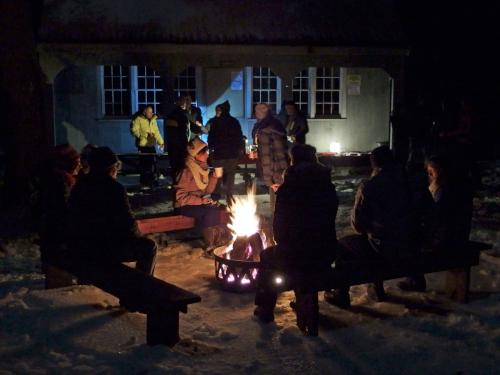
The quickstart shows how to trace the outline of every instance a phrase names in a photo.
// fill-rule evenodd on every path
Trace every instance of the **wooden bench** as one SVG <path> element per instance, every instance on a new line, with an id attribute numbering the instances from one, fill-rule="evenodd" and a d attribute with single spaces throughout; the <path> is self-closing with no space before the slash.
<path id="1" fill-rule="evenodd" d="M 414 274 L 423 274 L 443 271 L 447 271 L 446 288 L 453 300 L 464 304 L 468 301 L 471 267 L 479 264 L 479 258 L 480 252 L 492 248 L 492 245 L 474 241 L 469 241 L 467 250 L 447 254 L 432 252 L 422 253 L 417 257 L 397 260 L 393 262 L 379 261 L 345 263 L 327 271 L 313 273 L 303 273 L 297 272 L 288 274 L 278 271 L 270 271 L 266 279 L 276 291 L 298 290 L 297 306 L 301 299 L 315 306 L 302 307 L 302 311 L 307 310 L 310 316 L 300 318 L 310 323 L 308 327 L 304 327 L 313 334 L 317 334 L 318 330 L 317 324 L 319 311 L 318 304 L 318 291 L 330 290 L 343 287 L 399 278 Z M 281 276 L 282 282 L 278 285 L 275 281 L 277 275 Z"/>
<path id="2" fill-rule="evenodd" d="M 187 313 L 187 305 L 202 301 L 200 296 L 157 278 L 120 263 L 107 264 L 103 263 L 88 263 L 80 261 L 72 263 L 54 262 L 46 266 L 46 288 L 50 289 L 71 285 L 73 275 L 87 283 L 91 284 L 120 299 L 129 302 L 138 307 L 138 311 L 146 313 L 147 317 L 147 344 L 152 345 L 162 344 L 172 346 L 179 342 L 179 312 Z"/>

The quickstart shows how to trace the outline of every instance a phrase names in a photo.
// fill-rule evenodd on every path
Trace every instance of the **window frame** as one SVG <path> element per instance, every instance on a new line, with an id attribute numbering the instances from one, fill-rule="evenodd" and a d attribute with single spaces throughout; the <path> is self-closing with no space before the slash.
<path id="1" fill-rule="evenodd" d="M 129 86 L 128 90 L 123 90 L 128 92 L 130 103 L 130 112 L 132 113 L 118 115 L 106 113 L 106 96 L 105 92 L 110 90 L 105 88 L 105 76 L 104 74 L 106 66 L 115 66 L 113 65 L 99 65 L 97 71 L 99 84 L 98 91 L 98 101 L 100 104 L 99 113 L 99 117 L 106 119 L 119 119 L 130 118 L 135 113 L 140 110 L 141 106 L 148 104 L 153 105 L 154 111 L 156 114 L 162 102 L 156 98 L 163 93 L 163 89 L 160 87 L 156 87 L 156 78 L 161 79 L 161 76 L 152 68 L 146 65 L 142 65 L 139 67 L 143 67 L 154 72 L 154 76 L 150 77 L 149 75 L 145 76 L 147 81 L 148 78 L 154 78 L 155 86 L 153 90 L 147 89 L 147 92 L 154 91 L 154 103 L 150 102 L 139 102 L 139 91 L 144 91 L 143 89 L 139 89 L 138 78 L 139 80 L 138 69 L 138 65 L 134 65 L 128 66 L 128 82 Z M 122 71 L 127 70 L 127 66 L 121 65 L 117 65 L 122 67 Z"/>

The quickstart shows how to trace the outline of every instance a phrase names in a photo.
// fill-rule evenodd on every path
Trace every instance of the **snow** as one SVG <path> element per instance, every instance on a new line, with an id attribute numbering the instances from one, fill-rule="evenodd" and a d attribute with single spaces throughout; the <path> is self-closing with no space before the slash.
<path id="1" fill-rule="evenodd" d="M 119 309 L 117 299 L 90 285 L 76 285 L 62 289 L 45 290 L 39 267 L 39 258 L 35 235 L 0 239 L 0 374 L 95 374 L 219 374 L 223 373 L 352 374 L 497 374 L 500 357 L 500 249 L 498 238 L 500 223 L 499 168 L 493 165 L 483 180 L 486 186 L 476 198 L 472 238 L 496 244 L 494 249 L 482 254 L 479 266 L 472 268 L 472 302 L 462 305 L 451 302 L 444 295 L 444 272 L 427 275 L 428 293 L 403 293 L 396 288 L 396 280 L 386 282 L 386 289 L 390 297 L 387 302 L 373 302 L 366 297 L 363 285 L 351 288 L 352 308 L 345 310 L 326 304 L 320 293 L 320 332 L 317 338 L 304 337 L 296 326 L 294 314 L 289 305 L 294 296 L 292 292 L 283 293 L 278 300 L 275 323 L 263 325 L 253 317 L 253 294 L 224 292 L 219 288 L 214 277 L 214 261 L 202 256 L 201 241 L 188 232 L 164 235 L 169 244 L 161 249 L 155 275 L 200 295 L 203 302 L 189 306 L 188 314 L 181 314 L 180 331 L 182 339 L 173 349 L 164 346 L 148 347 L 145 342 L 145 316 L 139 313 L 127 313 Z M 339 236 L 349 233 L 348 217 L 354 191 L 361 178 L 347 176 L 336 181 L 341 203 L 338 220 Z M 258 199 L 260 213 L 265 215 L 269 197 L 261 194 Z M 156 212 L 157 205 L 149 212 Z"/>

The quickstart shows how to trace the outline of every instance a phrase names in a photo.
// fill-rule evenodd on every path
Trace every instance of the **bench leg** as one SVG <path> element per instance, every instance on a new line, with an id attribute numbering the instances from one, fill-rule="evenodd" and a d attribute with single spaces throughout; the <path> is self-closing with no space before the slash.
<path id="1" fill-rule="evenodd" d="M 161 344 L 169 346 L 173 346 L 180 340 L 179 333 L 179 310 L 165 310 L 155 309 L 147 313 L 147 345 L 157 345 Z"/>
<path id="2" fill-rule="evenodd" d="M 51 289 L 65 287 L 73 285 L 73 276 L 69 273 L 61 269 L 51 265 L 44 265 L 45 273 L 45 289 Z"/>
<path id="3" fill-rule="evenodd" d="M 469 295 L 470 273 L 470 267 L 462 268 L 454 269 L 447 271 L 446 280 L 446 292 L 449 297 L 455 301 L 461 303 L 467 303 Z"/>

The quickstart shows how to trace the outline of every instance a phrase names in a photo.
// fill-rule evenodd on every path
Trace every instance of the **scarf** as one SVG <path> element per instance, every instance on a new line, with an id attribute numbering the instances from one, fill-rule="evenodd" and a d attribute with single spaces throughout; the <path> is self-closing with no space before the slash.
<path id="1" fill-rule="evenodd" d="M 189 169 L 194 177 L 196 184 L 199 189 L 204 190 L 207 188 L 209 180 L 209 174 L 208 165 L 205 163 L 201 163 L 195 160 L 191 155 L 186 158 L 186 165 Z"/>

